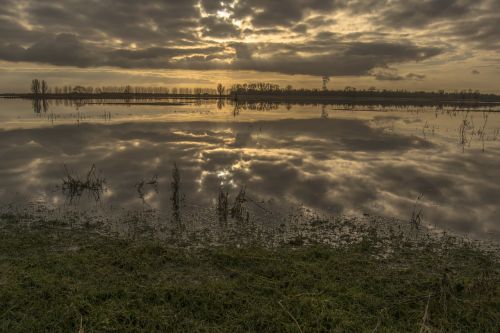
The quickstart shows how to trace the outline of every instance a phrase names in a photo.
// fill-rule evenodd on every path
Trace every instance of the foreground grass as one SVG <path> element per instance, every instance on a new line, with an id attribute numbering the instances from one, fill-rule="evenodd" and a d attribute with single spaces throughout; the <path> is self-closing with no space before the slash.
<path id="1" fill-rule="evenodd" d="M 402 250 L 387 259 L 373 259 L 373 249 L 367 244 L 340 249 L 322 247 L 266 249 L 246 248 L 178 249 L 153 241 L 121 241 L 75 232 L 47 230 L 0 230 L 0 332 L 343 332 L 411 332 L 428 331 L 476 332 L 498 332 L 500 320 L 500 270 L 498 264 L 478 250 L 466 247 L 456 247 L 443 252 L 433 248 L 418 250 Z"/>

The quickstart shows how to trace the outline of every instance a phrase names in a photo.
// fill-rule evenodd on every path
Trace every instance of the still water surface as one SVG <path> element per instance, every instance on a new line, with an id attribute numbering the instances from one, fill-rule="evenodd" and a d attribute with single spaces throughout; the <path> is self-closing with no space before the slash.
<path id="1" fill-rule="evenodd" d="M 156 100 L 152 106 L 142 102 L 128 103 L 121 101 L 80 104 L 53 101 L 44 105 L 33 106 L 31 101 L 1 99 L 0 104 L 0 200 L 3 207 L 37 202 L 57 207 L 97 205 L 88 196 L 70 202 L 61 187 L 61 180 L 67 172 L 84 175 L 94 164 L 99 175 L 106 180 L 106 191 L 102 193 L 98 206 L 166 211 L 170 209 L 172 167 L 175 162 L 180 170 L 183 200 L 188 201 L 192 207 L 213 207 L 221 186 L 233 197 L 244 186 L 253 202 L 264 209 L 279 209 L 296 205 L 327 214 L 374 215 L 408 219 L 415 207 L 422 211 L 426 224 L 484 239 L 500 240 L 500 111 L 498 107 L 482 106 L 475 109 L 456 107 L 374 106 L 263 104 L 241 106 L 213 101 L 186 101 Z"/>

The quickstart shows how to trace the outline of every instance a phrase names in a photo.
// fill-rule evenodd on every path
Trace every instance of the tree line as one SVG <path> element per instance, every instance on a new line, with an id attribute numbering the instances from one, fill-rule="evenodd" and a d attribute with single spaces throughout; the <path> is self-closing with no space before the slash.
<path id="1" fill-rule="evenodd" d="M 216 88 L 198 87 L 191 88 L 187 87 L 161 87 L 157 86 L 153 87 L 143 86 L 133 86 L 129 85 L 119 86 L 104 86 L 98 87 L 78 85 L 73 86 L 69 85 L 49 87 L 48 83 L 45 80 L 33 79 L 30 88 L 31 93 L 36 97 L 42 97 L 48 95 L 75 95 L 82 94 L 91 95 L 114 94 L 157 95 L 221 95 L 225 92 L 225 88 L 220 83 Z"/>
<path id="2" fill-rule="evenodd" d="M 240 97 L 250 96 L 303 97 L 351 97 L 394 98 L 422 99 L 481 100 L 486 101 L 493 100 L 498 101 L 500 97 L 494 94 L 485 94 L 473 89 L 449 92 L 443 90 L 433 91 L 418 91 L 378 89 L 374 87 L 363 89 L 347 86 L 343 89 L 329 90 L 326 86 L 329 80 L 323 79 L 322 89 L 316 89 L 294 88 L 290 85 L 283 87 L 277 84 L 265 82 L 255 82 L 239 84 L 233 84 L 229 89 L 220 83 L 214 88 L 162 87 L 133 86 L 129 85 L 119 86 L 106 86 L 98 87 L 77 85 L 73 86 L 69 85 L 49 87 L 48 83 L 44 80 L 33 79 L 31 85 L 31 92 L 35 98 L 44 98 L 48 95 L 69 95 L 73 96 L 84 95 L 100 96 L 107 95 L 147 95 L 176 96 L 181 95 L 230 97 L 236 100 Z"/>
<path id="3" fill-rule="evenodd" d="M 445 90 L 431 91 L 411 91 L 403 89 L 396 90 L 380 89 L 373 87 L 366 89 L 359 89 L 348 85 L 344 89 L 330 90 L 326 88 L 326 82 L 324 81 L 322 89 L 306 89 L 304 88 L 296 89 L 289 85 L 282 87 L 276 84 L 260 82 L 255 83 L 235 84 L 229 89 L 229 94 L 234 98 L 249 96 L 264 96 L 262 95 L 284 97 L 288 96 L 315 97 L 359 97 L 392 98 L 408 98 L 451 99 L 456 100 L 460 99 L 475 100 L 499 100 L 500 96 L 493 94 L 484 94 L 477 90 L 470 89 L 450 92 Z"/>

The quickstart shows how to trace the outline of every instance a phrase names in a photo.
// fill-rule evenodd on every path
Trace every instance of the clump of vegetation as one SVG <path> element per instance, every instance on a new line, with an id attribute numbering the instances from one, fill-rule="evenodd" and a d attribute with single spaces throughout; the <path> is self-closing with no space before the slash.
<path id="1" fill-rule="evenodd" d="M 467 111 L 464 116 L 459 127 L 459 143 L 462 147 L 463 150 L 465 150 L 465 147 L 471 143 L 473 135 L 474 125 L 471 119 L 469 119 L 469 111 Z"/>
<path id="2" fill-rule="evenodd" d="M 142 200 L 143 204 L 146 204 L 145 195 L 145 188 L 148 187 L 152 188 L 155 192 L 155 193 L 159 193 L 159 188 L 158 175 L 154 175 L 148 182 L 143 179 L 135 185 L 139 198 Z"/>
<path id="3" fill-rule="evenodd" d="M 243 220 L 249 221 L 249 213 L 245 208 L 245 204 L 247 200 L 246 195 L 246 187 L 242 187 L 239 192 L 237 196 L 236 195 L 235 200 L 231 208 L 231 217 L 239 221 L 245 221 Z"/>
<path id="4" fill-rule="evenodd" d="M 172 193 L 171 198 L 173 217 L 175 221 L 180 221 L 180 207 L 181 201 L 180 186 L 181 182 L 180 173 L 176 163 L 175 162 L 172 170 L 172 174 L 171 189 Z"/>
<path id="5" fill-rule="evenodd" d="M 423 209 L 420 204 L 421 199 L 423 198 L 423 194 L 421 192 L 417 198 L 413 206 L 409 222 L 412 227 L 416 230 L 420 229 L 422 225 L 423 221 Z"/>
<path id="6" fill-rule="evenodd" d="M 100 201 L 102 193 L 105 191 L 106 180 L 98 175 L 96 173 L 96 168 L 94 163 L 83 179 L 77 175 L 72 175 L 69 171 L 66 165 L 64 165 L 65 173 L 66 173 L 62 180 L 62 188 L 63 192 L 66 196 L 67 200 L 71 203 L 75 200 L 79 200 L 85 192 L 89 197 L 98 202 Z"/>
<path id="7" fill-rule="evenodd" d="M 481 143 L 482 143 L 482 150 L 484 153 L 485 149 L 486 131 L 486 127 L 488 122 L 489 114 L 485 112 L 483 112 L 483 123 L 479 130 L 478 128 L 477 134 Z"/>
<path id="8" fill-rule="evenodd" d="M 227 222 L 229 210 L 228 200 L 229 196 L 228 192 L 223 190 L 221 186 L 219 193 L 218 199 L 216 207 L 217 215 L 219 219 L 220 222 Z"/>

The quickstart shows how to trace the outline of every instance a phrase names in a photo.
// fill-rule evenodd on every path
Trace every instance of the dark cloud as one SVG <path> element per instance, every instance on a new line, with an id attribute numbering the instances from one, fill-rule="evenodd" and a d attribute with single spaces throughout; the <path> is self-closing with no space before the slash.
<path id="1" fill-rule="evenodd" d="M 372 74 L 377 80 L 384 81 L 396 81 L 405 80 L 404 76 L 401 76 L 396 69 L 388 68 L 382 68 L 384 69 L 379 69 L 372 72 Z"/>
<path id="2" fill-rule="evenodd" d="M 426 75 L 419 74 L 413 73 L 409 73 L 405 75 L 400 75 L 397 69 L 393 68 L 379 68 L 371 72 L 371 74 L 376 80 L 383 81 L 392 81 L 415 80 L 422 80 L 426 78 Z"/>
<path id="3" fill-rule="evenodd" d="M 422 80 L 426 78 L 426 75 L 413 73 L 408 73 L 406 76 L 407 79 L 412 80 Z"/>
<path id="4" fill-rule="evenodd" d="M 377 11 L 373 22 L 384 28 L 390 27 L 395 29 L 408 28 L 419 29 L 434 36 L 442 37 L 442 36 L 468 43 L 487 50 L 500 50 L 500 24 L 500 2 L 496 0 L 425 0 L 391 1 L 386 0 L 372 3 L 372 7 L 368 9 L 369 3 L 364 6 L 357 6 L 358 12 L 363 13 Z"/>
<path id="5" fill-rule="evenodd" d="M 381 14 L 378 19 L 379 23 L 383 25 L 388 25 L 396 27 L 422 27 L 430 23 L 435 23 L 443 20 L 458 19 L 465 17 L 481 4 L 481 1 L 461 0 L 412 0 L 408 1 L 380 1 L 384 5 L 378 4 L 381 10 Z"/>
<path id="6" fill-rule="evenodd" d="M 16 44 L 8 44 L 3 46 L 0 50 L 0 57 L 5 60 L 12 61 L 22 61 L 44 63 L 67 66 L 87 67 L 102 62 L 98 60 L 99 54 L 81 42 L 76 35 L 66 34 L 60 34 L 53 37 L 44 38 L 27 48 L 24 48 Z"/>
<path id="7" fill-rule="evenodd" d="M 308 11 L 331 12 L 335 10 L 337 1 L 329 0 L 283 0 L 279 1 L 257 0 L 240 0 L 237 4 L 234 10 L 234 17 L 239 19 L 246 18 L 250 18 L 253 25 L 257 27 L 289 26 L 294 24 L 300 22 Z"/>
<path id="8" fill-rule="evenodd" d="M 306 20 L 306 24 L 311 27 L 315 28 L 324 26 L 328 26 L 335 23 L 335 20 L 332 19 L 324 16 L 316 16 Z"/>
<path id="9" fill-rule="evenodd" d="M 240 51 L 243 47 L 239 44 L 237 53 L 245 55 L 236 59 L 234 64 L 235 68 L 262 71 L 269 71 L 290 74 L 300 74 L 337 76 L 360 75 L 368 75 L 373 68 L 384 67 L 390 64 L 401 63 L 409 61 L 423 61 L 441 53 L 440 48 L 428 47 L 421 47 L 408 43 L 384 43 L 380 42 L 370 43 L 339 43 L 335 42 L 321 45 L 313 45 L 307 46 L 307 51 L 318 53 L 306 57 L 299 54 L 300 51 L 306 51 L 302 45 L 287 45 L 275 44 L 253 45 L 253 49 L 270 56 L 263 58 L 253 57 L 248 47 L 244 48 L 244 52 Z"/>
<path id="10" fill-rule="evenodd" d="M 443 33 L 444 35 L 456 40 L 463 41 L 478 48 L 486 50 L 495 50 L 500 51 L 500 23 L 500 7 L 497 11 L 487 15 L 461 21 L 456 24 L 449 26 Z"/>
<path id="11" fill-rule="evenodd" d="M 372 76 L 377 80 L 382 81 L 395 81 L 414 80 L 419 81 L 423 80 L 427 77 L 422 74 L 409 73 L 405 75 L 400 75 L 397 69 L 393 68 L 380 68 L 371 72 Z"/>
<path id="12" fill-rule="evenodd" d="M 209 16 L 201 19 L 200 21 L 203 27 L 202 30 L 203 35 L 207 37 L 225 38 L 232 37 L 236 37 L 240 34 L 240 30 L 237 27 L 227 20 L 219 19 L 213 16 Z"/>

